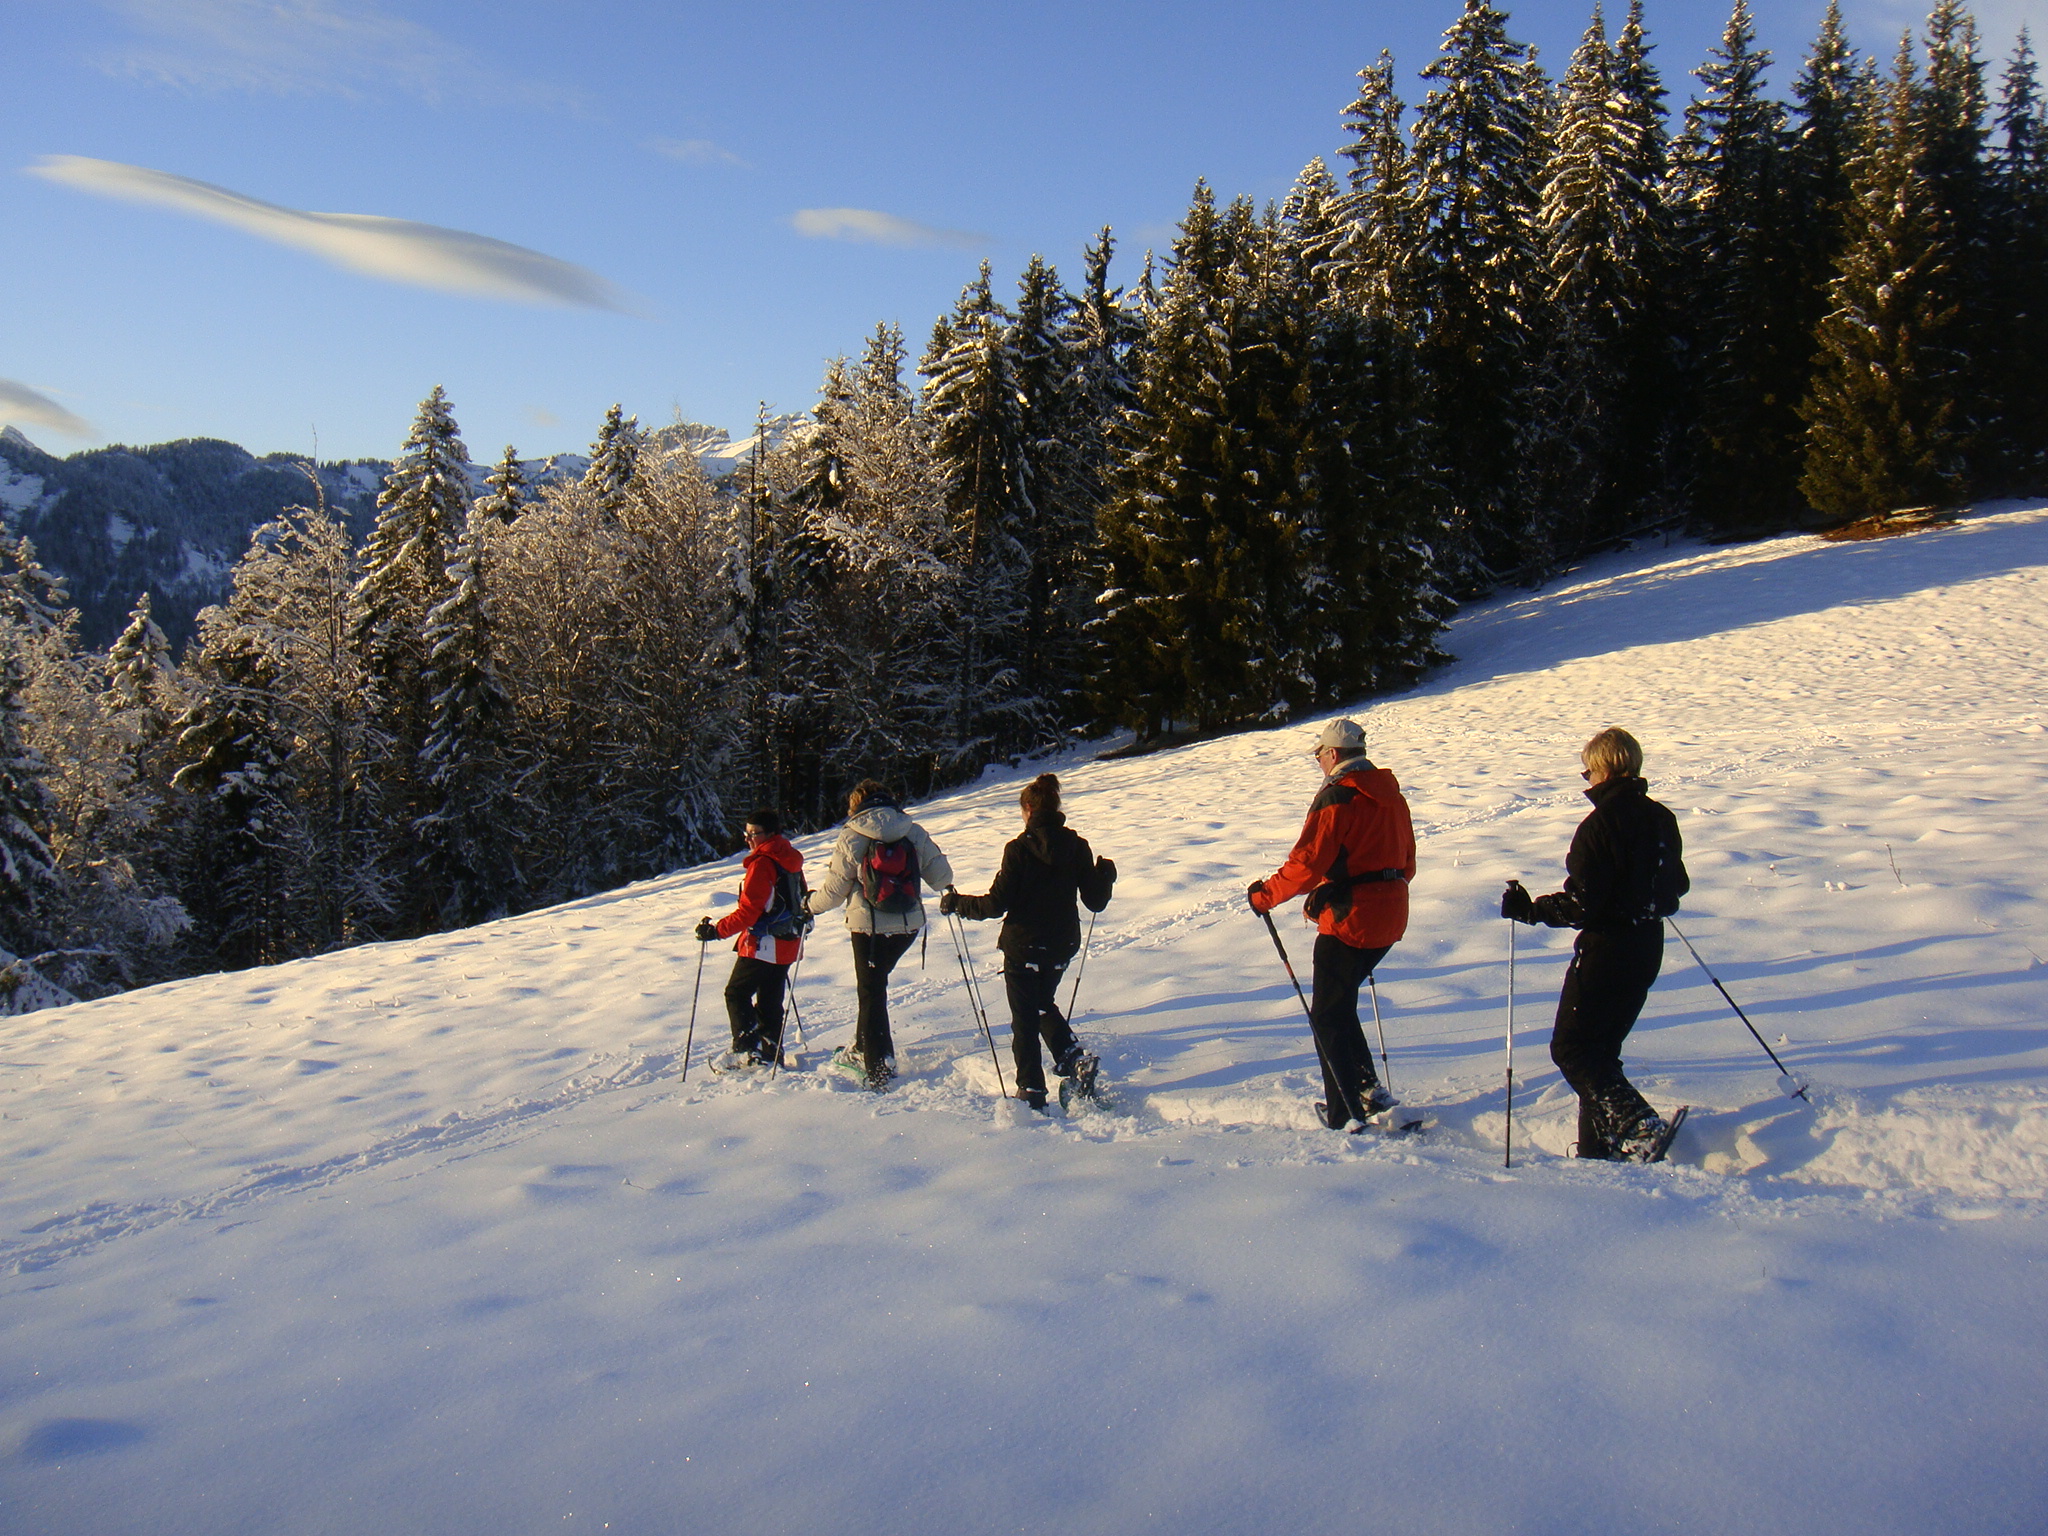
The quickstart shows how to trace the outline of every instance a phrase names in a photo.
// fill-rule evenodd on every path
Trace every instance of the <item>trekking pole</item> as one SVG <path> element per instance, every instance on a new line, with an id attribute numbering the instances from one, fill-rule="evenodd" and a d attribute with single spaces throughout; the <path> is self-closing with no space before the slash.
<path id="1" fill-rule="evenodd" d="M 1070 1024 L 1074 1016 L 1074 1010 L 1082 977 L 1084 973 L 1090 947 L 1097 914 L 1091 912 L 1088 928 L 1070 995 L 1067 1017 Z"/>
<path id="2" fill-rule="evenodd" d="M 800 964 L 800 959 L 792 964 L 783 996 L 782 1023 L 778 1030 L 777 1042 L 772 1061 L 769 1081 L 773 1082 L 777 1077 L 784 1053 L 784 1037 L 788 1019 L 794 1007 L 794 990 L 797 978 L 797 969 Z M 800 1012 L 797 1016 L 799 1050 L 803 1046 Z"/>
<path id="3" fill-rule="evenodd" d="M 787 998 L 788 1006 L 796 1027 L 796 1043 L 799 1051 L 808 1050 L 807 1034 L 802 1023 L 800 1009 L 796 1001 L 795 992 L 801 961 L 800 959 L 792 968 Z"/>
<path id="4" fill-rule="evenodd" d="M 1394 1093 L 1391 1081 L 1391 1072 L 1375 977 L 1369 972 L 1367 977 L 1372 999 L 1376 1030 L 1379 1037 L 1382 1066 L 1382 1080 L 1389 1094 Z"/>
<path id="5" fill-rule="evenodd" d="M 949 931 L 953 938 L 967 996 L 990 1050 L 1002 1097 L 1009 1098 L 1007 1086 L 1002 1073 L 999 1058 L 987 1017 L 971 974 L 964 925 L 958 915 L 948 913 L 952 926 Z"/>
<path id="6" fill-rule="evenodd" d="M 1292 965 L 1269 911 L 1259 914 L 1267 928 L 1288 975 L 1313 1029 L 1313 1012 Z M 1318 1040 L 1318 1050 L 1320 1055 L 1320 1044 Z"/>
<path id="7" fill-rule="evenodd" d="M 1807 1094 L 1807 1087 L 1792 1075 L 1720 981 L 1708 967 L 1688 938 L 1672 922 L 1671 926 L 1710 981 L 1741 1020 L 1779 1070 L 1781 1082 L 1792 1085 L 1787 1095 L 1812 1103 Z"/>
<path id="8" fill-rule="evenodd" d="M 700 941 L 699 962 L 693 987 L 692 1005 L 683 1058 L 681 1081 L 686 1082 L 694 1036 L 694 1028 L 706 952 L 709 946 Z"/>
<path id="9" fill-rule="evenodd" d="M 1506 1100 L 1506 1125 L 1504 1137 L 1504 1168 L 1512 1168 L 1512 1114 L 1515 980 L 1515 922 L 1510 920 L 1508 926 L 1508 971 L 1505 1068 Z"/>
<path id="10" fill-rule="evenodd" d="M 1303 1007 L 1311 1027 L 1311 1037 L 1316 1053 L 1319 1065 L 1327 1080 L 1334 1080 L 1335 1074 L 1330 1071 L 1320 1039 L 1316 1032 L 1313 1011 L 1298 979 L 1277 929 L 1269 912 L 1261 912 L 1261 916 Z"/>

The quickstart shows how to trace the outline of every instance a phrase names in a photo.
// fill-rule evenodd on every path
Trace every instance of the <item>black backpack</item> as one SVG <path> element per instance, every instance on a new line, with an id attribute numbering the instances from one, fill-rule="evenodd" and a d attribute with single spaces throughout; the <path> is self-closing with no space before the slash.
<path id="1" fill-rule="evenodd" d="M 749 930 L 756 938 L 797 939 L 806 936 L 813 923 L 803 909 L 809 893 L 801 868 L 792 871 L 778 865 L 775 882 L 766 909 Z"/>

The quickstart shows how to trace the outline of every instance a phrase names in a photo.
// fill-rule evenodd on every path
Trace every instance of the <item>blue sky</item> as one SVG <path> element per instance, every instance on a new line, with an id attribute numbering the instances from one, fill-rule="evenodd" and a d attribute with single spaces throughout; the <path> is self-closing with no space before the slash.
<path id="1" fill-rule="evenodd" d="M 513 443 L 528 455 L 581 447 L 614 399 L 651 426 L 681 416 L 745 431 L 757 405 L 807 409 L 828 356 L 856 350 L 877 321 L 901 323 L 915 348 L 986 257 L 1007 286 L 1034 250 L 1077 277 L 1081 247 L 1102 223 L 1117 229 L 1121 280 L 1169 236 L 1199 175 L 1225 195 L 1280 196 L 1309 156 L 1333 157 L 1357 70 L 1391 47 L 1410 101 L 1459 0 L 1382 4 L 1312 0 L 1044 0 L 1037 4 L 683 4 L 641 0 L 0 0 L 8 91 L 0 116 L 1 278 L 0 413 L 52 450 L 203 435 L 328 458 L 391 455 L 426 390 L 444 384 L 478 458 Z M 1724 0 L 1649 0 L 1648 25 L 1676 105 L 1726 19 Z M 1592 0 L 1514 6 L 1512 30 L 1561 70 Z M 1814 32 L 1825 0 L 1760 5 L 1760 33 L 1787 79 Z M 2022 21 L 2048 35 L 2048 0 L 1997 0 L 1975 8 L 1995 65 Z M 1885 55 L 1921 5 L 1855 0 L 1846 7 L 1857 43 Z M 307 220 L 307 209 L 371 220 Z"/>

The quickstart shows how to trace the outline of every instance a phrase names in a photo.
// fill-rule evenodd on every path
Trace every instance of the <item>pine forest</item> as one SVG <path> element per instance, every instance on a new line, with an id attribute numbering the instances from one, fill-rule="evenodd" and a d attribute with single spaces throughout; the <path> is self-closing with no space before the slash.
<path id="1" fill-rule="evenodd" d="M 920 346 L 887 324 L 828 367 L 811 416 L 716 483 L 614 406 L 580 480 L 529 486 L 514 450 L 479 475 L 441 388 L 426 396 L 359 545 L 309 477 L 306 505 L 261 528 L 179 658 L 142 597 L 106 652 L 85 649 L 63 583 L 16 532 L 0 555 L 0 938 L 1 988 L 94 996 L 169 977 L 447 929 L 588 894 L 732 851 L 749 807 L 776 806 L 797 831 L 837 822 L 850 784 L 873 775 L 915 797 L 1089 735 L 1128 730 L 1133 750 L 1362 700 L 1410 685 L 1441 660 L 1439 633 L 1460 601 L 1549 579 L 1589 552 L 1675 531 L 1732 539 L 2048 489 L 2048 119 L 2026 34 L 1997 65 L 1964 6 L 1945 0 L 1883 59 L 1853 49 L 1835 5 L 1779 100 L 1745 0 L 1673 109 L 1638 0 L 1614 30 L 1598 8 L 1561 74 L 1547 72 L 1486 0 L 1468 0 L 1408 94 L 1389 54 L 1361 69 L 1332 160 L 1312 159 L 1277 206 L 1196 187 L 1170 249 L 1117 263 L 1107 227 L 1066 275 L 1036 257 L 1009 284 L 985 264 Z"/>

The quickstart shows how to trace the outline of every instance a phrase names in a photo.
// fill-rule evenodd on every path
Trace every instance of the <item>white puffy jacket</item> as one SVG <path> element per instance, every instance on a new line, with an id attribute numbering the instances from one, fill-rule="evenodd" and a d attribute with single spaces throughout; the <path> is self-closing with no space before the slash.
<path id="1" fill-rule="evenodd" d="M 955 879 L 949 862 L 925 831 L 900 808 L 886 803 L 867 806 L 847 819 L 841 830 L 823 876 L 811 890 L 809 906 L 815 915 L 845 904 L 848 931 L 864 933 L 915 933 L 926 924 L 921 898 L 915 910 L 901 913 L 877 911 L 863 896 L 860 870 L 873 845 L 908 838 L 916 850 L 921 881 L 935 891 L 943 890 Z"/>

